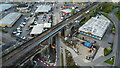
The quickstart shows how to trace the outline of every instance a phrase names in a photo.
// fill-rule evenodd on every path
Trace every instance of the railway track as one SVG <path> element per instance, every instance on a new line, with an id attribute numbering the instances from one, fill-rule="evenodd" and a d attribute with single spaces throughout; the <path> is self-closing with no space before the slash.
<path id="1" fill-rule="evenodd" d="M 92 5 L 87 7 L 79 12 L 70 17 L 66 19 L 54 26 L 50 29 L 42 33 L 38 36 L 21 45 L 21 46 L 17 48 L 13 51 L 3 57 L 2 58 L 3 66 L 15 65 L 23 61 L 24 60 L 25 62 L 24 58 L 28 56 L 33 54 L 34 53 L 35 53 L 39 46 L 33 44 L 39 41 L 38 40 L 42 39 L 43 38 L 47 35 L 49 34 L 58 28 L 62 27 L 61 26 L 74 19 L 86 11 L 91 8 L 95 5 L 98 3 L 96 3 Z"/>

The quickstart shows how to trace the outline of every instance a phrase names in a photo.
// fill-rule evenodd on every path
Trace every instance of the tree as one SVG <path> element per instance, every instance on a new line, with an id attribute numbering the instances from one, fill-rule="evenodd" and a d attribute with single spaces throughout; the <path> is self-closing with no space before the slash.
<path id="1" fill-rule="evenodd" d="M 67 2 L 64 2 L 64 4 L 67 4 Z"/>
<path id="2" fill-rule="evenodd" d="M 72 15 L 75 14 L 75 9 L 72 9 L 71 13 Z"/>

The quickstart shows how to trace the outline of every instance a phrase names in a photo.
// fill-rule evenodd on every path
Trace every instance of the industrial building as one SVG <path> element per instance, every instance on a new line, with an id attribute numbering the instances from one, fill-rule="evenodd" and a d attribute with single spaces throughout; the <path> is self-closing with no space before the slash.
<path id="1" fill-rule="evenodd" d="M 110 24 L 110 22 L 105 16 L 101 15 L 97 15 L 96 17 L 93 17 L 90 19 L 83 25 L 79 28 L 78 32 L 80 32 L 80 33 L 94 38 L 99 40 L 103 40 L 102 39 L 106 31 Z"/>
<path id="2" fill-rule="evenodd" d="M 44 23 L 44 28 L 51 28 L 51 23 Z"/>
<path id="3" fill-rule="evenodd" d="M 20 18 L 21 14 L 22 13 L 14 12 L 12 13 L 10 13 L 0 20 L 0 26 L 3 27 L 12 27 L 13 24 Z"/>
<path id="4" fill-rule="evenodd" d="M 33 27 L 33 28 L 30 34 L 31 35 L 36 35 L 42 33 L 44 26 L 44 24 L 38 24 L 34 26 Z"/>
<path id="5" fill-rule="evenodd" d="M 71 9 L 64 9 L 60 11 L 63 17 L 64 16 L 70 16 L 72 11 Z"/>
<path id="6" fill-rule="evenodd" d="M 0 4 L 0 13 L 11 8 L 12 6 L 13 8 L 13 4 Z"/>
<path id="7" fill-rule="evenodd" d="M 37 6 L 37 8 L 35 12 L 36 13 L 45 13 L 43 12 L 47 13 L 53 8 L 49 5 L 39 5 L 41 6 Z"/>

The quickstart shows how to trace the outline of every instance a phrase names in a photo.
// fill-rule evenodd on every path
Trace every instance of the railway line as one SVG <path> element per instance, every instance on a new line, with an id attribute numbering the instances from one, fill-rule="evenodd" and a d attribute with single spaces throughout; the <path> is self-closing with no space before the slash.
<path id="1" fill-rule="evenodd" d="M 83 13 L 91 8 L 97 4 L 96 2 L 95 4 L 93 4 L 87 7 L 79 12 L 68 18 L 57 24 L 50 29 L 42 33 L 36 37 L 30 40 L 23 44 L 19 47 L 14 50 L 8 54 L 2 57 L 2 65 L 5 66 L 10 66 L 15 65 L 13 66 L 18 65 L 27 59 L 28 59 L 34 54 L 36 54 L 34 53 L 38 51 L 37 50 L 40 46 L 37 45 L 42 42 L 51 36 L 59 31 L 67 25 L 69 21 L 73 20 Z"/>

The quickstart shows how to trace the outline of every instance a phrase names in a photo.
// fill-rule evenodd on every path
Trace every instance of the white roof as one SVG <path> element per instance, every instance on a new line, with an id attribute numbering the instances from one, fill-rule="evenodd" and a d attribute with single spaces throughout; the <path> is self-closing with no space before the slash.
<path id="1" fill-rule="evenodd" d="M 51 23 L 44 23 L 44 28 L 51 28 Z"/>
<path id="2" fill-rule="evenodd" d="M 70 9 L 63 9 L 65 10 L 61 10 L 61 12 L 67 13 L 71 13 L 72 10 Z"/>
<path id="3" fill-rule="evenodd" d="M 17 18 L 21 16 L 21 13 L 15 12 L 12 13 L 10 13 L 0 20 L 0 24 L 11 24 L 15 22 L 15 20 L 19 19 Z"/>
<path id="4" fill-rule="evenodd" d="M 43 24 L 38 24 L 34 26 L 30 34 L 38 34 L 42 33 L 43 29 Z"/>
<path id="5" fill-rule="evenodd" d="M 51 10 L 51 6 L 49 5 L 39 5 L 41 6 L 36 6 L 38 7 L 36 11 L 35 12 L 35 13 L 42 12 L 49 12 L 47 11 Z"/>
<path id="6" fill-rule="evenodd" d="M 12 7 L 14 5 L 12 4 L 0 4 L 0 12 L 1 12 Z"/>
<path id="7" fill-rule="evenodd" d="M 79 28 L 79 30 L 87 33 L 88 32 L 89 32 L 94 35 L 101 37 L 103 36 L 106 30 L 110 23 L 110 22 L 107 18 L 102 15 L 97 16 L 99 15 L 95 16 L 97 17 L 93 17 L 87 21 L 84 25 Z"/>

